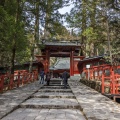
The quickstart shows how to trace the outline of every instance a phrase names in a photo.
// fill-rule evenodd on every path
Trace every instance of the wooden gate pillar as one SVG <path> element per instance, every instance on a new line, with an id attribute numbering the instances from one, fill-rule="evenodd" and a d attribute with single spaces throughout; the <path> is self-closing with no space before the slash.
<path id="1" fill-rule="evenodd" d="M 74 74 L 74 51 L 71 51 L 70 56 L 70 76 L 73 76 Z"/>
<path id="2" fill-rule="evenodd" d="M 44 70 L 45 68 L 45 72 L 46 74 L 49 70 L 49 64 L 50 58 L 50 54 L 48 50 L 46 50 L 46 52 L 45 63 Z"/>

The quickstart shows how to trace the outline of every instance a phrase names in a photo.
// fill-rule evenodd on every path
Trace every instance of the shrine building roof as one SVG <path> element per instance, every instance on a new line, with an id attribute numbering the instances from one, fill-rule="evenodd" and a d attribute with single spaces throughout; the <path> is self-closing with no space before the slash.
<path id="1" fill-rule="evenodd" d="M 42 40 L 42 44 L 50 46 L 50 45 L 54 46 L 52 45 L 57 46 L 81 46 L 80 42 L 77 40 L 60 40 L 62 41 L 58 40 Z"/>
<path id="2" fill-rule="evenodd" d="M 79 40 L 61 40 L 63 41 L 57 40 L 42 40 L 42 45 L 44 46 L 43 49 L 41 49 L 43 55 L 44 55 L 46 50 L 48 50 L 50 53 L 50 57 L 69 57 L 70 55 L 70 51 L 74 51 L 74 54 L 77 55 L 78 55 L 79 52 L 81 48 L 81 44 Z"/>

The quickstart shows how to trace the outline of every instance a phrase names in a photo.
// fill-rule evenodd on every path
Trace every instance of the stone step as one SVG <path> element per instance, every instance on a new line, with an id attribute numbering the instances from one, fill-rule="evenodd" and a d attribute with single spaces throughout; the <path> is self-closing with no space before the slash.
<path id="1" fill-rule="evenodd" d="M 40 89 L 48 89 L 46 88 L 55 89 L 64 89 L 64 86 L 45 86 Z M 70 89 L 70 87 L 67 87 L 67 89 Z"/>
<path id="2" fill-rule="evenodd" d="M 61 93 L 57 92 L 50 92 L 52 93 L 46 92 L 38 92 L 36 93 L 30 97 L 39 98 L 74 98 L 76 97 L 72 94 L 74 93 L 65 93 L 59 92 Z"/>
<path id="3" fill-rule="evenodd" d="M 61 81 L 63 79 L 49 79 L 52 81 Z"/>
<path id="4" fill-rule="evenodd" d="M 39 92 L 63 92 L 65 93 L 68 92 L 66 93 L 71 92 L 73 91 L 70 89 L 40 89 Z"/>
<path id="5" fill-rule="evenodd" d="M 37 92 L 33 95 L 37 96 L 44 95 L 48 95 L 46 96 L 51 95 L 58 95 L 63 96 L 61 95 L 73 96 L 73 93 L 72 92 L 66 93 L 62 92 L 64 93 L 59 92 L 61 93 L 57 92 L 50 92 L 52 93 L 44 92 Z"/>
<path id="6" fill-rule="evenodd" d="M 50 80 L 50 84 L 57 84 L 61 85 L 61 82 L 51 82 Z"/>
<path id="7" fill-rule="evenodd" d="M 61 85 L 61 82 L 51 82 L 50 80 L 50 84 L 55 85 L 53 84 Z"/>
<path id="8" fill-rule="evenodd" d="M 25 108 L 19 108 L 2 119 L 3 120 L 86 120 L 82 112 L 77 109 L 33 109 L 29 108 L 23 109 Z"/>
<path id="9" fill-rule="evenodd" d="M 52 84 L 50 83 L 49 85 L 45 84 L 44 86 L 49 86 L 47 87 L 51 86 L 55 86 L 58 87 L 58 86 L 63 87 L 64 85 L 65 84 L 60 85 L 62 84 Z M 70 86 L 68 85 L 67 85 L 68 87 Z"/>
<path id="10" fill-rule="evenodd" d="M 61 82 L 62 80 L 63 79 L 57 80 L 52 80 L 52 79 L 49 81 L 54 82 Z"/>
<path id="11" fill-rule="evenodd" d="M 38 108 L 53 109 L 79 109 L 79 105 L 76 99 L 68 98 L 70 99 L 64 98 L 32 98 L 30 99 L 29 99 L 23 103 L 19 105 L 21 106 L 18 107 L 25 108 Z"/>
<path id="12" fill-rule="evenodd" d="M 30 108 L 43 109 L 79 109 L 80 108 L 79 105 L 35 105 L 31 104 L 25 105 L 22 104 L 18 106 L 21 108 Z"/>
<path id="13" fill-rule="evenodd" d="M 56 95 L 48 95 L 50 96 L 45 95 L 35 96 L 34 95 L 30 97 L 39 98 L 74 98 L 75 100 L 75 96 L 73 95 L 74 96 L 70 96 L 64 95 L 65 96 L 61 95 L 63 96 L 58 95 L 54 96 Z"/>
<path id="14" fill-rule="evenodd" d="M 51 84 L 61 84 L 61 80 L 60 82 L 52 82 L 50 81 Z"/>
<path id="15" fill-rule="evenodd" d="M 49 86 L 63 86 L 65 85 L 57 84 L 51 84 L 50 82 Z M 43 85 L 46 86 L 48 85 Z"/>

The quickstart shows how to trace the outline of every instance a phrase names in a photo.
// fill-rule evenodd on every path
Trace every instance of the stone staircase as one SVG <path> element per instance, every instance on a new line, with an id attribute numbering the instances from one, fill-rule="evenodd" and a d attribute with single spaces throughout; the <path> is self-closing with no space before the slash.
<path id="1" fill-rule="evenodd" d="M 49 86 L 45 85 L 40 89 L 33 94 L 25 101 L 19 105 L 18 109 L 13 112 L 7 116 L 2 119 L 3 120 L 40 120 L 86 120 L 86 119 L 81 111 L 80 111 L 78 102 L 77 101 L 68 84 L 67 89 L 62 89 L 64 88 L 62 84 L 61 86 L 61 80 L 59 79 L 54 79 L 50 81 L 50 85 Z M 16 115 L 18 116 L 22 116 L 20 117 L 16 117 Z"/>
<path id="2" fill-rule="evenodd" d="M 75 97 L 72 92 L 68 84 L 67 89 L 66 88 L 65 90 L 63 85 L 61 85 L 61 80 L 59 79 L 57 80 L 52 80 L 51 79 L 50 84 L 49 86 L 45 85 L 37 92 L 31 96 L 30 95 L 30 99 L 27 100 L 19 106 L 22 108 L 37 108 L 54 109 L 70 109 L 74 108 L 79 109 L 79 105 L 75 98 Z"/>
<path id="3" fill-rule="evenodd" d="M 52 79 L 49 86 L 43 85 L 45 86 L 38 84 L 40 83 L 36 81 L 35 83 L 29 84 L 23 87 L 9 91 L 1 95 L 0 96 L 0 120 L 120 120 L 120 107 L 118 103 L 116 103 L 110 99 L 102 95 L 96 91 L 86 86 L 79 82 L 79 80 L 69 80 L 69 84 L 67 89 L 63 89 L 63 87 L 61 84 L 61 80 L 59 79 Z"/>

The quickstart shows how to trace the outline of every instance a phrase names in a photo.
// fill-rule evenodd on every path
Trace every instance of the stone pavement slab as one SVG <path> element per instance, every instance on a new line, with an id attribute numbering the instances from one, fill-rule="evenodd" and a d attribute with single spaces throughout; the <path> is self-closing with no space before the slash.
<path id="1" fill-rule="evenodd" d="M 0 94 L 0 119 L 7 114 L 18 107 L 19 104 L 26 100 L 30 96 L 36 92 L 40 89 L 41 85 L 40 86 L 37 80 L 36 82 L 28 84 L 22 87 L 17 88 L 6 92 L 2 94 Z"/>
<path id="2" fill-rule="evenodd" d="M 65 92 L 63 93 L 68 92 L 72 92 L 72 90 L 70 89 L 57 89 L 51 88 L 53 89 L 49 88 L 45 88 L 47 89 L 40 89 L 39 92 Z"/>
<path id="3" fill-rule="evenodd" d="M 58 86 L 45 86 L 41 88 L 43 89 L 63 89 L 65 87 L 60 85 Z M 69 87 L 68 88 L 69 90 Z"/>
<path id="4" fill-rule="evenodd" d="M 31 96 L 32 97 L 45 98 L 74 98 L 76 97 L 72 94 L 74 93 L 69 92 L 65 93 L 67 92 L 63 93 L 65 92 L 38 92 Z"/>
<path id="5" fill-rule="evenodd" d="M 83 84 L 78 81 L 74 81 L 76 80 L 72 81 L 69 81 L 69 84 L 73 92 L 76 97 L 77 101 L 78 101 L 81 108 L 81 109 L 87 118 L 89 120 L 120 120 L 120 104 L 119 104 L 104 96 L 100 93 L 99 93 L 93 89 L 92 89 L 89 87 Z"/>
<path id="6" fill-rule="evenodd" d="M 77 103 L 76 99 L 74 99 L 68 98 L 70 99 L 64 98 L 33 98 L 29 99 L 21 104 L 20 107 L 25 108 L 32 108 L 30 107 L 35 108 L 50 108 L 48 109 L 53 108 L 59 108 L 63 109 L 70 108 L 79 108 L 78 101 Z"/>
<path id="7" fill-rule="evenodd" d="M 40 82 L 36 82 L 32 84 L 27 85 L 23 87 L 9 91 L 1 95 L 1 101 L 0 110 L 2 111 L 1 118 L 3 120 L 62 120 L 86 120 L 85 116 L 83 114 L 79 109 L 79 105 L 74 95 L 71 90 L 72 89 L 63 89 L 63 86 L 60 85 L 60 79 L 59 82 L 55 81 L 57 84 L 57 86 L 54 84 L 50 86 L 44 86 L 37 84 Z M 3 107 L 2 105 L 3 103 Z M 4 112 L 4 116 L 3 114 Z"/>
<path id="8" fill-rule="evenodd" d="M 14 111 L 14 112 L 8 115 L 2 119 L 0 120 L 86 120 L 80 111 L 76 109 L 25 109 L 21 108 Z"/>

